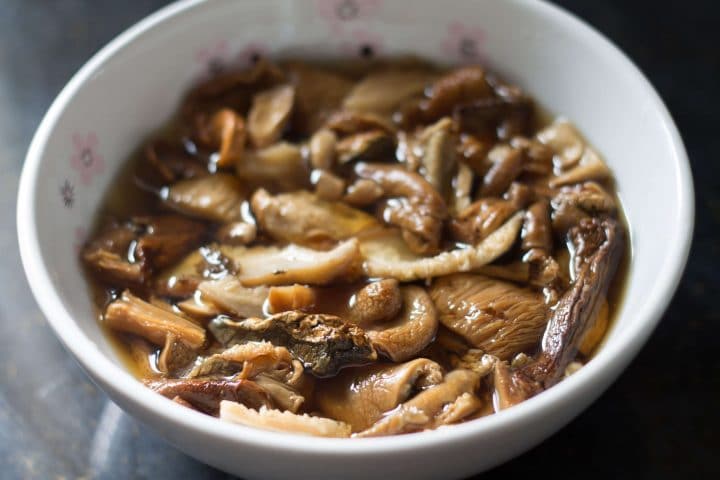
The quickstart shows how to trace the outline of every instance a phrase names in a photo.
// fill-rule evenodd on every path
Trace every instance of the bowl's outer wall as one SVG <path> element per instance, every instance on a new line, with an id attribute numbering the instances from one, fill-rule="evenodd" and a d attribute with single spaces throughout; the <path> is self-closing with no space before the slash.
<path id="1" fill-rule="evenodd" d="M 97 55 L 67 86 L 43 122 L 30 149 L 19 196 L 18 226 L 23 259 L 34 293 L 52 326 L 94 379 L 124 408 L 153 426 L 183 450 L 221 468 L 246 476 L 282 476 L 292 471 L 326 478 L 387 472 L 425 476 L 462 475 L 491 466 L 521 452 L 557 429 L 589 404 L 617 376 L 647 338 L 669 300 L 684 265 L 692 224 L 692 190 L 685 154 L 671 119 L 647 82 L 621 54 L 581 22 L 541 2 L 473 0 L 415 1 L 411 10 L 405 2 L 365 2 L 373 8 L 349 26 L 332 21 L 317 12 L 326 1 L 255 0 L 243 1 L 188 2 L 167 8 L 132 29 Z M 212 433 L 195 427 L 208 422 L 188 414 L 188 423 L 170 422 L 179 417 L 173 405 L 158 402 L 132 382 L 97 325 L 75 251 L 91 224 L 101 197 L 131 151 L 172 116 L 183 93 L 207 67 L 202 53 L 219 49 L 241 57 L 251 48 L 276 56 L 347 57 L 367 42 L 384 55 L 414 53 L 442 62 L 457 62 L 448 46 L 459 34 L 475 38 L 480 60 L 529 91 L 543 105 L 571 119 L 604 156 L 616 175 L 618 188 L 632 232 L 633 254 L 625 302 L 605 346 L 593 362 L 571 379 L 523 405 L 492 418 L 417 437 L 429 440 L 406 440 L 405 448 L 376 449 L 370 462 L 361 447 L 341 447 L 332 455 L 311 447 L 316 440 L 307 440 L 307 450 L 282 451 L 257 445 L 268 435 L 239 428 L 234 443 L 228 441 L 227 425 L 218 425 Z M 96 135 L 96 153 L 102 156 L 105 169 L 83 182 L 71 165 L 75 139 Z M 73 208 L 66 208 L 56 192 L 67 181 L 75 184 Z M 168 409 L 167 415 L 158 415 L 157 406 Z M 116 366 L 103 363 L 110 357 Z"/>

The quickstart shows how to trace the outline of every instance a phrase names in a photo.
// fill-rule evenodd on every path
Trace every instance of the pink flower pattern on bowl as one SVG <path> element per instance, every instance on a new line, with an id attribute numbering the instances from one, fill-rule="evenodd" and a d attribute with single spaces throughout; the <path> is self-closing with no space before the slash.
<path id="1" fill-rule="evenodd" d="M 105 166 L 103 157 L 98 153 L 98 140 L 97 136 L 94 132 L 90 132 L 85 135 L 78 133 L 72 134 L 72 139 L 75 149 L 70 161 L 71 167 L 79 173 L 81 183 L 84 185 L 90 185 L 93 176 L 98 175 L 104 172 Z M 74 191 L 72 196 L 74 197 Z"/>
<path id="2" fill-rule="evenodd" d="M 474 63 L 482 61 L 482 47 L 485 40 L 485 35 L 482 29 L 478 27 L 468 26 L 459 21 L 455 21 L 448 24 L 447 35 L 441 46 L 443 52 L 452 58 L 463 62 Z"/>
<path id="3" fill-rule="evenodd" d="M 251 66 L 258 62 L 260 59 L 268 56 L 268 49 L 266 46 L 256 43 L 250 43 L 237 53 L 234 64 L 241 68 L 246 68 Z"/>
<path id="4" fill-rule="evenodd" d="M 202 48 L 197 51 L 195 55 L 195 60 L 203 70 L 205 75 L 210 76 L 219 73 L 225 69 L 229 60 L 229 48 L 227 40 L 221 40 L 210 46 Z"/>
<path id="5" fill-rule="evenodd" d="M 350 39 L 340 44 L 340 49 L 343 54 L 353 57 L 357 57 L 369 59 L 379 56 L 383 49 L 383 41 L 380 36 L 365 30 L 354 30 L 349 35 Z"/>

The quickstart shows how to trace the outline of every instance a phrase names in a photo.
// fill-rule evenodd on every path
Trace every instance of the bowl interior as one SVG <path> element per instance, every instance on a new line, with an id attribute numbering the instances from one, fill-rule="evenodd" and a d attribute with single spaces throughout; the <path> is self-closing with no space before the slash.
<path id="1" fill-rule="evenodd" d="M 416 1 L 410 9 L 408 3 L 377 0 L 295 2 L 290 0 L 250 0 L 242 2 L 185 2 L 139 24 L 96 56 L 70 83 L 41 125 L 29 154 L 20 195 L 19 222 L 24 261 L 33 264 L 30 281 L 41 304 L 45 296 L 57 297 L 65 311 L 46 312 L 59 334 L 68 322 L 74 322 L 102 353 L 119 364 L 119 359 L 98 327 L 77 256 L 78 248 L 86 237 L 102 196 L 132 150 L 151 132 L 171 117 L 184 91 L 203 74 L 230 63 L 248 63 L 254 56 L 337 57 L 412 53 L 443 63 L 481 63 L 528 90 L 543 106 L 570 119 L 600 152 L 613 170 L 631 230 L 633 254 L 625 299 L 609 337 L 594 362 L 610 361 L 633 338 L 635 352 L 649 332 L 669 299 L 684 263 L 692 221 L 692 188 L 682 146 L 670 118 L 653 90 L 627 60 L 598 35 L 560 11 L 539 2 L 474 0 Z M 32 274 L 47 270 L 49 281 Z"/>

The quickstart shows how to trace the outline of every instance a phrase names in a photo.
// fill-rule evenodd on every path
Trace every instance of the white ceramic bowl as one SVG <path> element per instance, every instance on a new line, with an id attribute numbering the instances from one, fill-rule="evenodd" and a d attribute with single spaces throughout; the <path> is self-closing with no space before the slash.
<path id="1" fill-rule="evenodd" d="M 693 221 L 693 196 L 691 176 L 683 144 L 667 110 L 647 80 L 620 51 L 590 27 L 554 6 L 536 1 L 456 0 L 403 2 L 376 0 L 263 0 L 229 1 L 185 1 L 169 6 L 135 25 L 94 56 L 69 82 L 48 111 L 30 146 L 22 176 L 18 201 L 18 231 L 23 263 L 36 299 L 57 335 L 90 375 L 120 407 L 152 427 L 183 451 L 219 468 L 250 478 L 310 477 L 317 478 L 365 478 L 370 476 L 428 478 L 463 476 L 489 468 L 529 448 L 560 428 L 593 401 L 620 374 L 649 336 L 676 289 L 688 252 Z M 369 47 L 377 54 L 413 53 L 449 63 L 480 61 L 524 87 L 544 105 L 569 117 L 602 153 L 613 170 L 631 229 L 633 252 L 625 301 L 603 348 L 587 366 L 557 386 L 513 408 L 489 417 L 440 430 L 389 438 L 338 440 L 297 436 L 250 429 L 192 412 L 146 389 L 126 371 L 96 323 L 76 253 L 87 232 L 102 195 L 129 154 L 150 131 L 163 124 L 172 114 L 185 90 L 211 66 L 224 62 L 245 62 L 254 55 L 353 56 Z"/>

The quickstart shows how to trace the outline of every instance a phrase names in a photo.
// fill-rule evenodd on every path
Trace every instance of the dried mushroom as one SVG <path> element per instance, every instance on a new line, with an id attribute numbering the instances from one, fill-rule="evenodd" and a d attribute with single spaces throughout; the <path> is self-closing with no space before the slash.
<path id="1" fill-rule="evenodd" d="M 393 155 L 395 145 L 393 139 L 386 132 L 379 130 L 372 130 L 364 132 L 356 133 L 344 138 L 337 143 L 336 148 L 339 163 L 344 164 L 356 161 L 381 161 Z"/>
<path id="2" fill-rule="evenodd" d="M 218 167 L 229 167 L 235 165 L 242 156 L 245 150 L 245 144 L 247 136 L 245 121 L 240 115 L 230 109 L 221 109 L 213 114 L 210 118 L 203 114 L 198 117 L 198 131 L 197 135 L 201 142 L 207 145 L 217 149 L 218 155 L 216 163 Z"/>
<path id="3" fill-rule="evenodd" d="M 518 352 L 524 352 L 536 345 L 544 332 L 548 310 L 541 294 L 498 280 L 474 274 L 458 274 L 440 278 L 434 281 L 429 291 L 438 313 L 438 319 L 447 328 L 460 335 L 471 345 L 499 358 L 506 359 Z"/>
<path id="4" fill-rule="evenodd" d="M 583 368 L 602 344 L 617 305 L 626 232 L 611 173 L 598 152 L 569 121 L 560 119 L 548 124 L 529 95 L 476 64 L 448 69 L 409 59 L 311 63 L 288 59 L 277 64 L 261 58 L 248 69 L 229 69 L 202 81 L 187 94 L 173 122 L 146 142 L 129 177 L 119 177 L 97 227 L 80 252 L 104 326 L 128 354 L 136 375 L 149 387 L 179 405 L 240 425 L 312 436 L 356 438 L 417 432 L 476 419 L 515 405 Z"/>
<path id="5" fill-rule="evenodd" d="M 423 93 L 426 88 L 436 77 L 436 73 L 423 71 L 412 71 L 392 70 L 368 75 L 358 83 L 354 87 L 344 100 L 343 105 L 345 109 L 353 111 L 386 114 L 391 114 L 406 101 Z"/>
<path id="6" fill-rule="evenodd" d="M 350 433 L 350 426 L 344 423 L 320 417 L 314 417 L 306 414 L 299 415 L 286 411 L 281 411 L 262 407 L 257 410 L 247 407 L 241 403 L 229 401 L 221 401 L 219 416 L 223 420 L 244 425 L 268 430 L 283 431 L 314 436 L 329 437 L 348 437 Z"/>
<path id="7" fill-rule="evenodd" d="M 291 242 L 304 245 L 316 245 L 329 244 L 352 237 L 362 231 L 376 226 L 377 222 L 371 215 L 348 206 L 341 202 L 331 202 L 305 191 L 301 191 L 272 195 L 262 189 L 258 189 L 252 197 L 251 205 L 261 231 L 282 242 Z"/>
<path id="8" fill-rule="evenodd" d="M 124 291 L 120 297 L 109 304 L 103 316 L 103 322 L 110 328 L 138 335 L 157 345 L 165 345 L 167 334 L 173 334 L 177 340 L 181 340 L 192 348 L 197 349 L 203 346 L 205 342 L 205 330 L 198 325 L 180 316 L 146 302 L 128 291 Z"/>
<path id="9" fill-rule="evenodd" d="M 422 288 L 414 286 L 403 286 L 400 291 L 402 300 L 402 307 L 396 318 L 388 322 L 376 323 L 365 328 L 367 336 L 378 351 L 395 362 L 405 361 L 413 357 L 427 346 L 435 336 L 438 326 L 438 321 L 435 308 L 427 292 Z"/>
<path id="10" fill-rule="evenodd" d="M 409 172 L 397 166 L 361 163 L 356 166 L 355 171 L 359 177 L 371 180 L 378 184 L 383 191 L 384 196 L 389 199 L 382 213 L 383 219 L 388 223 L 399 226 L 402 230 L 403 238 L 411 250 L 420 253 L 434 253 L 439 248 L 442 224 L 447 214 L 445 203 L 439 193 L 421 176 L 413 172 Z"/>
<path id="11" fill-rule="evenodd" d="M 328 315 L 308 314 L 297 311 L 278 313 L 266 318 L 251 318 L 235 322 L 226 318 L 218 318 L 209 323 L 209 328 L 216 339 L 226 346 L 252 341 L 269 340 L 275 345 L 286 347 L 304 366 L 308 372 L 319 377 L 333 376 L 342 368 L 370 363 L 376 360 L 377 355 L 365 332 L 358 327 L 346 324 L 340 318 Z"/>
<path id="12" fill-rule="evenodd" d="M 240 219 L 242 202 L 246 199 L 246 191 L 240 182 L 230 174 L 220 173 L 196 179 L 190 179 L 181 181 L 172 185 L 163 196 L 166 203 L 172 208 L 181 213 L 198 218 L 219 222 L 232 222 Z"/>
<path id="13" fill-rule="evenodd" d="M 475 245 L 443 252 L 433 257 L 419 256 L 408 250 L 407 245 L 394 231 L 385 231 L 375 235 L 366 237 L 360 244 L 360 250 L 365 261 L 363 267 L 366 274 L 371 277 L 393 277 L 401 281 L 412 281 L 420 279 L 428 279 L 453 273 L 470 271 L 492 262 L 510 249 L 518 234 L 522 219 L 519 213 L 509 219 L 505 224 L 482 241 Z"/>
<path id="14" fill-rule="evenodd" d="M 325 384 L 325 394 L 318 399 L 320 409 L 324 414 L 347 423 L 352 426 L 354 432 L 365 430 L 387 413 L 391 411 L 418 393 L 434 385 L 441 383 L 444 375 L 442 367 L 433 361 L 423 358 L 418 358 L 401 364 L 379 364 L 345 370 Z"/>
<path id="15" fill-rule="evenodd" d="M 309 186 L 309 171 L 306 165 L 300 147 L 287 142 L 280 142 L 271 146 L 250 152 L 243 156 L 240 162 L 236 163 L 236 176 L 247 185 L 255 187 L 262 187 L 273 191 L 291 190 Z"/>
<path id="16" fill-rule="evenodd" d="M 260 148 L 270 146 L 280 138 L 291 114 L 295 96 L 294 86 L 289 85 L 280 85 L 254 95 L 252 106 L 248 116 L 248 132 L 250 139 L 255 147 Z"/>
<path id="17" fill-rule="evenodd" d="M 244 286 L 281 285 L 296 283 L 323 285 L 340 279 L 354 280 L 360 273 L 360 253 L 357 239 L 353 238 L 339 244 L 331 250 L 325 251 L 309 249 L 292 244 L 284 248 L 259 246 L 255 247 L 234 247 L 224 249 L 224 253 L 238 266 L 239 270 L 237 277 Z"/>

